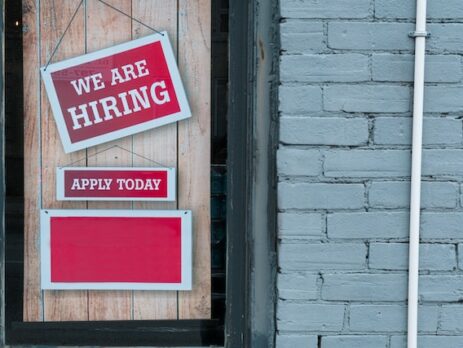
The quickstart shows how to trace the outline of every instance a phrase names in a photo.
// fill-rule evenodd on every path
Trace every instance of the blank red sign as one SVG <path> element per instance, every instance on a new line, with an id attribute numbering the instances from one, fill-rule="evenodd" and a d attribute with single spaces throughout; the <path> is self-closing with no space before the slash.
<path id="1" fill-rule="evenodd" d="M 66 216 L 66 210 L 56 211 L 50 210 L 43 213 L 42 224 L 50 229 L 44 232 L 44 241 L 50 248 L 44 252 L 44 265 L 49 265 L 49 269 L 44 272 L 50 277 L 50 284 L 67 284 L 72 288 L 90 288 L 97 283 L 104 289 L 118 288 L 117 284 L 123 288 L 132 288 L 131 284 L 145 285 L 162 284 L 176 288 L 183 286 L 188 279 L 183 279 L 184 268 L 190 260 L 185 260 L 181 257 L 189 258 L 184 248 L 191 249 L 190 240 L 183 229 L 188 228 L 189 222 L 184 219 L 190 216 L 189 212 L 180 211 L 164 212 L 157 211 L 155 216 L 123 216 L 134 211 L 104 211 L 103 216 L 96 216 L 99 211 L 80 211 L 82 216 Z M 84 216 L 85 212 L 89 212 L 91 216 Z"/>

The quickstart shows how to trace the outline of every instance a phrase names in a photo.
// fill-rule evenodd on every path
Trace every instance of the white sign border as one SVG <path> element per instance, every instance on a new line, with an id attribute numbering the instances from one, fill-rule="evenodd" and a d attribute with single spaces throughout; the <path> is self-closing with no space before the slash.
<path id="1" fill-rule="evenodd" d="M 158 127 L 191 117 L 191 111 L 181 79 L 176 60 L 166 31 L 159 34 L 155 34 L 104 49 L 91 53 L 55 63 L 48 66 L 40 68 L 41 74 L 52 110 L 65 153 L 69 153 L 138 133 L 147 130 Z M 61 109 L 56 91 L 51 77 L 51 73 L 112 55 L 158 41 L 160 41 L 165 55 L 168 68 L 179 105 L 180 111 L 171 115 L 152 120 L 114 131 L 88 139 L 72 143 L 64 120 L 64 116 Z"/>
<path id="2" fill-rule="evenodd" d="M 40 215 L 40 230 L 41 290 L 164 290 L 181 290 L 183 291 L 192 290 L 192 213 L 188 210 L 64 210 L 42 209 Z M 71 282 L 67 283 L 63 282 L 51 282 L 51 261 L 50 238 L 50 221 L 51 217 L 83 217 L 181 217 L 181 283 L 146 283 L 124 282 Z"/>
<path id="3" fill-rule="evenodd" d="M 166 201 L 176 201 L 176 172 L 175 168 L 159 167 L 57 167 L 56 172 L 56 190 L 57 200 L 62 201 Z M 96 171 L 167 171 L 167 198 L 149 197 L 65 197 L 64 173 L 66 170 L 79 171 L 95 170 Z"/>

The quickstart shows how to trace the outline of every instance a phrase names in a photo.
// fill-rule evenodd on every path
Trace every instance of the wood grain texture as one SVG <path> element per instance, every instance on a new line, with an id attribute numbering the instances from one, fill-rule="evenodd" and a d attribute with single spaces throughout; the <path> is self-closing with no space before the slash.
<path id="1" fill-rule="evenodd" d="M 43 84 L 41 90 L 41 158 L 42 180 L 42 208 L 49 209 L 74 209 L 85 208 L 85 203 L 79 202 L 60 202 L 56 200 L 56 167 L 60 166 L 85 157 L 85 151 L 81 151 L 70 154 L 65 154 L 63 148 Z M 57 43 L 73 15 L 80 1 L 64 2 L 58 2 L 51 0 L 41 0 L 40 5 L 40 12 L 41 66 L 45 65 Z M 44 321 L 88 320 L 87 291 L 44 291 Z M 80 55 L 85 53 L 84 18 L 84 9 L 80 8 L 71 26 L 53 58 L 53 62 Z"/>
<path id="2" fill-rule="evenodd" d="M 38 25 L 38 10 L 35 0 L 23 0 L 23 26 L 30 29 L 23 33 L 23 52 L 24 56 L 23 67 L 24 103 L 24 208 L 26 213 L 24 223 L 24 291 L 23 314 L 24 321 L 39 321 L 43 320 L 42 301 L 42 291 L 40 290 L 39 253 L 39 218 L 41 177 L 40 172 L 40 114 L 36 111 L 39 107 L 40 93 L 39 62 L 38 49 L 39 45 L 38 40 L 39 33 L 36 29 Z"/>
<path id="3" fill-rule="evenodd" d="M 25 138 L 25 262 L 24 319 L 29 321 L 189 319 L 208 319 L 211 313 L 210 252 L 210 36 L 210 0 L 186 1 L 180 0 L 105 0 L 112 5 L 157 29 L 167 31 L 174 50 L 179 52 L 179 66 L 193 115 L 191 119 L 166 126 L 68 155 L 64 154 L 45 91 L 40 82 L 38 68 L 45 64 L 80 0 L 24 0 L 24 22 L 30 29 L 24 36 Z M 190 292 L 112 291 L 41 291 L 39 277 L 39 209 L 44 208 L 95 209 L 189 209 L 193 210 L 194 258 L 193 281 L 194 290 Z M 104 166 L 153 166 L 153 164 L 119 148 L 111 148 L 115 144 L 166 165 L 176 167 L 178 176 L 177 203 L 141 202 L 56 202 L 55 167 L 83 159 L 74 165 Z M 53 60 L 57 61 L 110 46 L 149 34 L 150 30 L 96 0 L 85 0 L 86 7 L 80 10 Z M 106 152 L 95 154 L 109 148 Z"/>
<path id="4" fill-rule="evenodd" d="M 179 35 L 178 58 L 180 71 L 185 86 L 192 111 L 192 118 L 179 123 L 178 130 L 179 143 L 178 156 L 178 163 L 179 181 L 178 185 L 179 209 L 191 209 L 193 213 L 193 233 L 194 237 L 193 268 L 193 290 L 189 292 L 179 292 L 179 319 L 209 319 L 211 315 L 210 215 L 210 112 L 210 84 L 211 64 L 210 60 L 211 48 L 211 0 L 179 1 Z"/>
<path id="5" fill-rule="evenodd" d="M 133 151 L 166 166 L 177 167 L 177 124 L 175 123 L 134 135 L 133 140 Z M 177 49 L 177 0 L 132 0 L 132 13 L 133 17 L 160 31 L 167 31 L 174 51 Z M 135 320 L 177 319 L 177 291 L 133 291 L 133 308 Z M 157 202 L 133 202 L 133 209 L 177 209 L 176 202 L 169 203 Z M 140 24 L 133 22 L 133 39 L 154 33 L 151 30 Z M 151 166 L 156 165 L 139 157 L 133 156 L 134 166 Z"/>
<path id="6" fill-rule="evenodd" d="M 98 1 L 88 1 L 86 14 L 87 18 L 87 51 L 92 52 L 104 48 L 128 41 L 132 38 L 132 26 L 130 18 L 123 15 L 111 8 Z M 132 319 L 132 291 L 89 291 L 89 320 L 128 320 Z M 115 145 L 118 145 L 125 149 L 132 150 L 132 137 L 127 137 L 119 140 L 93 147 L 88 150 L 88 166 L 112 166 L 121 167 L 132 166 L 132 156 L 129 152 L 116 148 L 107 151 L 94 156 L 95 153 Z M 88 208 L 93 209 L 130 209 L 133 205 L 129 202 L 88 202 Z M 125 13 L 131 14 L 131 0 L 112 0 L 107 2 Z"/>

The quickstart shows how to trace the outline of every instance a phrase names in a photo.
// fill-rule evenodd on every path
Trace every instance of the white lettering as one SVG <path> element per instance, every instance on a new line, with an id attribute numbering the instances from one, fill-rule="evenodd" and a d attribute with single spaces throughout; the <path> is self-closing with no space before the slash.
<path id="1" fill-rule="evenodd" d="M 134 68 L 132 64 L 128 64 L 121 67 L 124 72 L 125 76 L 125 81 L 129 81 L 132 79 L 136 79 L 137 77 L 134 71 Z"/>
<path id="2" fill-rule="evenodd" d="M 142 60 L 134 63 L 137 68 L 138 76 L 139 77 L 141 77 L 149 75 L 149 71 L 146 67 L 146 60 Z"/>
<path id="3" fill-rule="evenodd" d="M 94 121 L 93 123 L 95 124 L 103 122 L 103 121 L 100 116 L 99 113 L 97 106 L 98 102 L 97 101 L 93 101 L 88 103 L 88 106 L 89 104 L 91 108 L 93 113 Z"/>
<path id="4" fill-rule="evenodd" d="M 143 96 L 141 96 L 139 92 L 135 89 L 131 90 L 127 93 L 131 94 L 133 106 L 134 104 L 133 112 L 137 112 L 141 110 L 139 103 L 142 104 L 144 110 L 150 107 L 150 104 L 147 93 L 147 88 L 148 87 L 144 86 L 140 88 L 141 93 L 142 92 Z"/>
<path id="5" fill-rule="evenodd" d="M 118 190 L 123 190 L 123 187 L 124 179 L 122 179 L 118 178 L 117 180 L 116 178 L 116 181 L 118 185 Z"/>
<path id="6" fill-rule="evenodd" d="M 105 85 L 103 81 L 102 80 L 102 75 L 103 74 L 99 73 L 91 76 L 91 78 L 93 82 L 94 89 L 95 91 L 98 90 L 105 88 Z"/>
<path id="7" fill-rule="evenodd" d="M 170 101 L 170 98 L 168 92 L 166 89 L 165 81 L 159 81 L 161 82 L 157 82 L 153 83 L 150 90 L 152 99 L 153 99 L 156 104 L 159 105 L 165 104 L 165 103 Z M 162 99 L 160 99 L 156 93 L 156 90 L 159 86 L 163 89 L 159 94 Z"/>
<path id="8" fill-rule="evenodd" d="M 79 183 L 79 179 L 75 178 L 74 180 L 73 178 L 73 183 L 71 187 L 71 190 L 79 190 L 81 189 Z"/>
<path id="9" fill-rule="evenodd" d="M 88 93 L 90 92 L 91 88 L 90 79 L 92 82 L 93 86 L 93 90 L 99 90 L 105 88 L 105 84 L 104 83 L 101 79 L 102 79 L 102 75 L 101 73 L 97 73 L 90 76 L 87 76 L 82 79 L 74 80 L 70 82 L 79 96 L 83 94 L 83 92 Z"/>
<path id="10" fill-rule="evenodd" d="M 116 105 L 117 105 L 117 99 L 111 96 L 101 99 L 100 100 L 100 104 L 102 105 L 104 112 L 104 120 L 109 120 L 113 118 L 110 112 L 113 111 L 114 115 L 117 117 L 123 116 L 122 115 Z"/>
<path id="11" fill-rule="evenodd" d="M 155 190 L 155 191 L 159 190 L 159 187 L 162 180 L 160 179 L 141 179 L 137 178 L 135 179 L 131 179 L 117 178 L 116 181 L 118 185 L 118 190 L 130 190 L 128 191 L 134 190 L 141 191 L 139 190 L 151 191 Z"/>
<path id="12" fill-rule="evenodd" d="M 90 183 L 89 179 L 85 178 L 81 179 L 82 186 L 81 187 L 82 190 L 86 189 L 89 185 Z"/>
<path id="13" fill-rule="evenodd" d="M 127 190 L 133 190 L 135 186 L 135 183 L 133 179 L 126 179 L 125 182 L 125 186 Z"/>
<path id="14" fill-rule="evenodd" d="M 104 179 L 104 183 L 105 181 L 106 186 L 105 190 L 110 190 L 111 182 L 112 184 L 112 179 Z"/>
<path id="15" fill-rule="evenodd" d="M 83 104 L 78 106 L 81 111 L 80 115 L 76 113 L 76 107 L 69 108 L 67 111 L 70 113 L 73 123 L 73 128 L 74 130 L 79 129 L 82 127 L 79 122 L 80 118 L 84 120 L 83 126 L 85 127 L 93 125 L 89 118 L 89 116 L 87 110 L 87 104 Z"/>
<path id="16" fill-rule="evenodd" d="M 135 179 L 135 190 L 138 190 L 139 191 L 144 189 L 145 187 L 145 181 L 142 179 Z"/>
<path id="17" fill-rule="evenodd" d="M 148 92 L 148 86 L 144 86 L 124 92 L 119 93 L 117 96 L 110 96 L 93 101 L 73 107 L 67 109 L 72 121 L 74 130 L 80 129 L 86 127 L 116 118 L 151 108 L 153 103 L 160 105 L 170 102 L 169 92 L 167 90 L 165 81 L 153 82 Z"/>
<path id="18" fill-rule="evenodd" d="M 153 188 L 151 180 L 147 180 L 144 187 L 144 190 L 151 190 L 149 191 L 153 190 Z"/>
<path id="19" fill-rule="evenodd" d="M 124 108 L 123 113 L 125 115 L 131 114 L 132 112 L 132 111 L 129 107 L 127 100 L 127 94 L 128 93 L 124 92 L 119 94 L 118 95 L 122 102 Z"/>
<path id="20" fill-rule="evenodd" d="M 112 80 L 111 84 L 112 86 L 117 84 L 125 82 L 124 78 L 120 75 L 118 68 L 113 68 L 115 69 L 111 69 L 112 76 Z"/>
<path id="21" fill-rule="evenodd" d="M 90 190 L 94 190 L 98 185 L 98 179 L 94 178 L 89 179 L 90 181 Z"/>
<path id="22" fill-rule="evenodd" d="M 159 190 L 159 186 L 162 180 L 160 179 L 152 179 L 153 183 L 155 187 L 155 190 Z"/>

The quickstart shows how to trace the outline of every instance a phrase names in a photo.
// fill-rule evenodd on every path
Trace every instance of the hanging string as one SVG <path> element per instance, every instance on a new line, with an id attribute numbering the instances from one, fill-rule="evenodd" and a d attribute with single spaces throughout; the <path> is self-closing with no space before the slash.
<path id="1" fill-rule="evenodd" d="M 92 154 L 75 161 L 69 163 L 58 167 L 60 168 L 72 166 L 77 163 L 96 156 L 99 154 L 103 153 L 115 148 L 118 148 L 129 153 L 145 160 L 153 163 L 161 167 L 170 167 L 152 159 L 146 157 L 137 153 L 122 147 L 118 145 L 114 145 L 104 149 L 96 152 Z"/>
<path id="2" fill-rule="evenodd" d="M 155 32 L 163 36 L 165 35 L 163 33 L 144 23 L 140 21 L 128 14 L 124 12 L 110 4 L 102 0 L 97 0 L 100 2 L 118 12 L 121 14 L 126 16 L 132 20 L 138 23 Z"/>
<path id="3" fill-rule="evenodd" d="M 44 69 L 44 71 L 46 71 L 50 63 L 61 43 L 65 35 L 69 29 L 76 16 L 78 11 L 82 5 L 84 1 L 85 0 L 81 0 L 79 4 L 73 14 L 66 28 L 61 36 L 58 41 L 51 55 L 48 60 Z M 158 34 L 164 36 L 164 33 L 161 32 L 146 24 L 126 13 L 106 2 L 102 0 L 98 0 L 98 1 L 112 9 L 138 23 L 153 31 Z"/>
<path id="4" fill-rule="evenodd" d="M 82 5 L 84 1 L 85 0 L 81 0 L 79 4 L 74 12 L 72 17 L 67 26 L 65 30 L 59 39 L 49 59 L 48 60 L 44 69 L 46 71 L 52 59 L 60 45 L 65 35 L 69 29 L 72 23 L 76 16 L 78 11 Z"/>

